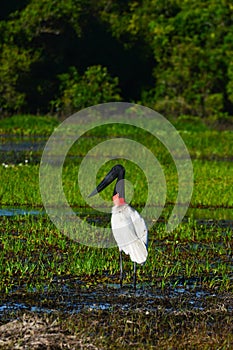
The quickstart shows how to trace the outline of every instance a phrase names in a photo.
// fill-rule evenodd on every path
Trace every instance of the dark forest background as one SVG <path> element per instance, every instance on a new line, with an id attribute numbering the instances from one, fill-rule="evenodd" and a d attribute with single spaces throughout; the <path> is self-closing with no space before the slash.
<path id="1" fill-rule="evenodd" d="M 144 0 L 140 1 L 126 0 L 9 0 L 1 3 L 0 20 L 0 107 L 2 116 L 14 113 L 67 114 L 98 103 L 113 101 L 123 101 L 139 103 L 152 108 L 164 114 L 176 116 L 184 114 L 206 118 L 213 116 L 220 119 L 233 115 L 233 4 L 227 0 Z"/>

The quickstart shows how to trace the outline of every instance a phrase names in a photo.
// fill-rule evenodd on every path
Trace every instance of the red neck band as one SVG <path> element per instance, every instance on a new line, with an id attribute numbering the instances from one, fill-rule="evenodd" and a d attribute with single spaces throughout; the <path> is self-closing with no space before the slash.
<path id="1" fill-rule="evenodd" d="M 114 204 L 114 205 L 118 206 L 126 204 L 126 203 L 124 198 L 120 198 L 118 193 L 112 197 Z"/>

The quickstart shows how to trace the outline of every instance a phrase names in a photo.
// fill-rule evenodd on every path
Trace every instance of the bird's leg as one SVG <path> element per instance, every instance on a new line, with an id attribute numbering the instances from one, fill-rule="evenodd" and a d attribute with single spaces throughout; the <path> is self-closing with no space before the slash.
<path id="1" fill-rule="evenodd" d="M 122 260 L 122 253 L 120 250 L 120 287 L 122 288 L 123 277 L 123 273 Z"/>
<path id="2" fill-rule="evenodd" d="M 136 292 L 136 262 L 134 262 L 134 276 L 133 277 L 134 289 Z"/>

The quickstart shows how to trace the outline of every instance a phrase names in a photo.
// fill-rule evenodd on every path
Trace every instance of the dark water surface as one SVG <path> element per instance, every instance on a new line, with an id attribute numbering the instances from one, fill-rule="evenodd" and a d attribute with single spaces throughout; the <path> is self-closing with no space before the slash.
<path id="1" fill-rule="evenodd" d="M 182 283 L 178 284 L 175 288 L 166 289 L 166 292 L 155 288 L 149 283 L 139 284 L 135 292 L 132 285 L 126 284 L 121 289 L 118 283 L 90 285 L 90 282 L 86 283 L 79 280 L 67 282 L 57 280 L 53 291 L 49 292 L 39 292 L 35 291 L 24 294 L 18 292 L 9 294 L 0 306 L 0 317 L 3 317 L 11 313 L 27 311 L 41 313 L 64 312 L 70 314 L 76 314 L 82 311 L 103 310 L 112 311 L 116 309 L 142 311 L 146 313 L 155 312 L 160 308 L 163 308 L 164 312 L 169 313 L 177 312 L 182 301 L 182 310 L 188 309 L 191 310 L 207 310 L 213 304 L 222 303 L 227 312 L 233 312 L 232 295 L 225 293 L 218 294 L 213 291 L 205 290 L 195 286 L 192 283 L 183 285 Z"/>

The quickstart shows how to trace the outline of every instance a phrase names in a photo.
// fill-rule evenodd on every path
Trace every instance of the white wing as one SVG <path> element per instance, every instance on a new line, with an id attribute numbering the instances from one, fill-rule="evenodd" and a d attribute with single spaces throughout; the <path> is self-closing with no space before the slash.
<path id="1" fill-rule="evenodd" d="M 121 252 L 122 249 L 126 254 L 129 254 L 132 261 L 141 264 L 145 262 L 148 254 L 147 249 L 147 243 L 148 235 L 146 226 L 144 221 L 137 211 L 132 208 L 126 204 L 127 205 L 117 206 L 113 207 L 112 213 L 112 217 L 111 222 L 113 234 L 116 241 Z"/>
<path id="2" fill-rule="evenodd" d="M 144 220 L 136 210 L 131 207 L 128 208 L 131 209 L 131 217 L 134 224 L 134 226 L 137 236 L 143 241 L 147 248 L 148 244 L 148 233 L 146 225 Z"/>

